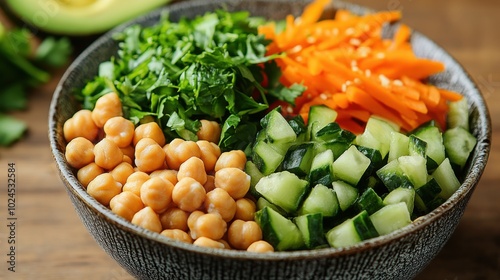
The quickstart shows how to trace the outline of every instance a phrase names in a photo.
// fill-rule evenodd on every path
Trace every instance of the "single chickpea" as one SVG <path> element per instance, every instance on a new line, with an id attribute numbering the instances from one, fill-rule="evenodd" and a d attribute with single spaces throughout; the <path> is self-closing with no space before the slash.
<path id="1" fill-rule="evenodd" d="M 126 155 L 123 155 L 123 160 L 121 160 L 125 163 L 129 163 L 127 164 L 133 165 L 134 163 L 130 157 Z M 135 172 L 135 167 L 134 170 Z"/>
<path id="2" fill-rule="evenodd" d="M 162 169 L 160 170 L 156 170 L 150 173 L 150 176 L 153 177 L 159 177 L 170 182 L 174 185 L 177 184 L 178 181 L 177 176 L 178 171 L 169 169 Z"/>
<path id="3" fill-rule="evenodd" d="M 207 179 L 206 183 L 202 186 L 206 189 L 205 190 L 207 193 L 215 189 L 215 177 L 212 175 L 207 175 Z"/>
<path id="4" fill-rule="evenodd" d="M 142 184 L 140 191 L 140 197 L 143 203 L 153 209 L 155 212 L 160 213 L 166 210 L 169 206 L 171 202 L 172 192 L 174 185 L 169 182 L 162 179 L 158 177 L 153 177 L 148 180 Z"/>
<path id="5" fill-rule="evenodd" d="M 133 166 L 129 163 L 125 162 L 121 162 L 123 163 L 118 164 L 114 169 L 109 172 L 117 182 L 120 182 L 124 186 L 129 176 L 135 172 Z"/>
<path id="6" fill-rule="evenodd" d="M 164 229 L 160 234 L 166 237 L 181 241 L 183 242 L 192 244 L 193 242 L 192 238 L 190 237 L 188 233 L 182 230 L 178 229 Z"/>
<path id="7" fill-rule="evenodd" d="M 114 213 L 124 218 L 129 221 L 131 221 L 134 215 L 139 211 L 144 208 L 144 205 L 139 197 L 133 193 L 128 191 L 124 191 L 113 197 L 110 201 L 109 205 L 113 213 Z"/>
<path id="8" fill-rule="evenodd" d="M 245 170 L 245 167 L 247 159 L 245 154 L 243 151 L 239 150 L 233 150 L 231 151 L 225 152 L 221 153 L 221 154 L 217 161 L 214 169 L 216 172 L 224 168 L 231 167 L 237 168 L 241 170 Z"/>
<path id="9" fill-rule="evenodd" d="M 131 121 L 126 119 L 121 116 L 111 117 L 104 125 L 105 137 L 111 140 L 116 143 L 119 148 L 125 148 L 129 146 L 132 142 L 134 135 L 135 126 Z"/>
<path id="10" fill-rule="evenodd" d="M 214 170 L 216 163 L 218 159 L 221 154 L 221 151 L 218 145 L 214 143 L 204 140 L 200 140 L 196 142 L 200 150 L 201 154 L 201 156 L 200 157 L 204 164 L 206 172 L 210 172 Z"/>
<path id="11" fill-rule="evenodd" d="M 93 143 L 89 140 L 83 137 L 78 137 L 73 139 L 67 144 L 65 153 L 65 157 L 69 165 L 77 169 L 82 167 L 94 161 L 95 156 L 94 153 L 94 147 Z"/>
<path id="12" fill-rule="evenodd" d="M 163 229 L 178 229 L 187 232 L 189 228 L 188 227 L 187 222 L 189 215 L 189 213 L 181 209 L 174 207 L 175 208 L 171 208 L 160 214 L 160 220 L 162 224 Z"/>
<path id="13" fill-rule="evenodd" d="M 167 164 L 171 169 L 178 170 L 181 164 L 190 158 L 194 157 L 201 158 L 201 153 L 200 149 L 197 144 L 193 141 L 187 141 L 177 138 L 176 138 L 164 147 L 166 158 Z"/>
<path id="14" fill-rule="evenodd" d="M 164 134 L 158 123 L 154 122 L 147 122 L 149 123 L 144 123 L 139 125 L 135 130 L 133 137 L 133 142 L 135 146 L 139 141 L 140 140 L 144 138 L 150 138 L 154 140 L 158 144 L 163 147 L 165 145 L 166 141 Z"/>
<path id="15" fill-rule="evenodd" d="M 146 172 L 150 172 L 154 171 L 163 167 L 165 163 L 165 155 L 164 151 L 160 145 L 150 138 L 143 138 L 137 143 L 135 153 L 135 163 L 137 167 L 140 171 Z"/>
<path id="16" fill-rule="evenodd" d="M 217 241 L 221 243 L 224 245 L 224 249 L 231 249 L 231 247 L 229 243 L 225 240 L 224 239 L 221 239 Z"/>
<path id="17" fill-rule="evenodd" d="M 175 204 L 181 209 L 185 211 L 191 212 L 199 208 L 203 204 L 206 194 L 205 190 L 201 184 L 197 181 L 189 177 L 185 177 L 176 184 L 173 189 L 172 195 L 172 199 Z"/>
<path id="18" fill-rule="evenodd" d="M 86 188 L 87 188 L 88 184 L 99 175 L 105 172 L 102 168 L 93 162 L 81 168 L 77 171 L 77 177 L 79 182 Z"/>
<path id="19" fill-rule="evenodd" d="M 218 241 L 205 237 L 200 237 L 193 242 L 194 245 L 211 248 L 221 249 L 225 249 L 225 245 L 222 243 Z"/>
<path id="20" fill-rule="evenodd" d="M 211 191 L 207 193 L 204 203 L 204 208 L 207 213 L 216 213 L 220 215 L 224 221 L 229 222 L 234 218 L 237 207 L 235 201 L 224 189 L 216 188 Z"/>
<path id="21" fill-rule="evenodd" d="M 229 227 L 227 236 L 230 246 L 237 249 L 245 250 L 253 243 L 257 241 L 262 240 L 262 230 L 256 222 L 252 221 L 234 220 Z"/>
<path id="22" fill-rule="evenodd" d="M 272 245 L 267 242 L 263 240 L 259 240 L 254 242 L 248 246 L 247 250 L 248 252 L 265 253 L 270 252 L 274 252 L 274 249 Z"/>
<path id="23" fill-rule="evenodd" d="M 120 193 L 122 189 L 122 185 L 113 178 L 111 174 L 107 173 L 104 173 L 99 175 L 87 185 L 87 192 L 94 198 L 98 201 L 105 206 L 108 206 L 111 199 L 115 196 Z"/>
<path id="24" fill-rule="evenodd" d="M 218 213 L 209 213 L 208 214 L 204 214 L 198 217 L 190 229 L 191 237 L 194 239 L 196 239 L 203 236 L 215 240 L 221 239 L 224 235 L 227 229 L 227 224 Z"/>
<path id="25" fill-rule="evenodd" d="M 197 133 L 197 136 L 199 140 L 206 140 L 210 142 L 217 143 L 219 142 L 221 132 L 221 128 L 218 122 L 205 120 L 201 120 L 201 125 Z"/>
<path id="26" fill-rule="evenodd" d="M 108 139 L 104 138 L 95 145 L 94 149 L 95 159 L 95 163 L 101 167 L 107 170 L 111 170 L 123 161 L 123 153 L 116 144 L 112 141 Z"/>
<path id="27" fill-rule="evenodd" d="M 98 127 L 102 128 L 104 125 L 110 118 L 123 115 L 122 106 L 121 100 L 116 93 L 111 92 L 102 96 L 97 100 L 94 108 L 92 111 L 92 118 L 97 126 Z"/>
<path id="28" fill-rule="evenodd" d="M 228 167 L 220 170 L 215 173 L 215 185 L 217 188 L 221 188 L 227 191 L 232 198 L 237 199 L 244 197 L 248 191 L 250 187 L 250 176 L 243 171 L 237 168 L 232 167 Z"/>
<path id="29" fill-rule="evenodd" d="M 190 228 L 194 228 L 195 226 L 195 224 L 198 218 L 205 214 L 205 213 L 199 210 L 194 210 L 196 211 L 191 212 L 188 217 L 187 221 L 188 229 Z"/>
<path id="30" fill-rule="evenodd" d="M 234 219 L 237 219 L 245 221 L 253 221 L 254 219 L 254 215 L 256 211 L 256 205 L 254 201 L 248 198 L 241 198 L 236 200 L 236 209 L 234 217 Z"/>
<path id="31" fill-rule="evenodd" d="M 194 179 L 200 183 L 202 185 L 206 183 L 207 179 L 207 174 L 206 174 L 203 161 L 199 158 L 195 157 L 191 157 L 180 165 L 177 176 L 177 179 L 180 180 L 186 177 L 190 177 Z"/>
<path id="32" fill-rule="evenodd" d="M 66 121 L 63 126 L 63 132 L 65 140 L 69 142 L 73 139 L 79 137 L 84 137 L 90 141 L 94 141 L 98 134 L 99 129 L 94 122 L 92 118 L 92 114 L 90 110 L 82 109 L 74 114 L 71 118 Z"/>
<path id="33" fill-rule="evenodd" d="M 150 179 L 150 177 L 147 173 L 140 171 L 136 171 L 130 175 L 127 179 L 126 183 L 123 186 L 122 190 L 125 191 L 129 191 L 135 194 L 140 197 L 140 190 L 144 182 L 145 182 Z"/>
<path id="34" fill-rule="evenodd" d="M 132 219 L 131 222 L 134 224 L 147 229 L 154 232 L 161 233 L 162 229 L 161 223 L 158 214 L 150 207 L 146 206 L 135 214 Z"/>
<path id="35" fill-rule="evenodd" d="M 129 146 L 120 148 L 124 156 L 128 156 L 132 161 L 135 159 L 135 147 L 130 145 Z"/>

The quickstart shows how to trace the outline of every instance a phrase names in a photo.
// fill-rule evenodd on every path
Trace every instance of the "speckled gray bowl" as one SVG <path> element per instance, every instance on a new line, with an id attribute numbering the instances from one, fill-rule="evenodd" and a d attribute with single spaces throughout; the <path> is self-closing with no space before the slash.
<path id="1" fill-rule="evenodd" d="M 412 279 L 432 260 L 445 244 L 455 229 L 486 165 L 490 149 L 491 123 L 485 103 L 477 87 L 460 65 L 441 48 L 421 34 L 415 33 L 411 40 L 418 55 L 442 61 L 446 64 L 447 71 L 432 78 L 432 82 L 442 87 L 460 91 L 470 102 L 472 130 L 478 141 L 460 188 L 447 202 L 409 226 L 385 236 L 376 238 L 351 247 L 336 249 L 323 249 L 311 251 L 280 252 L 269 254 L 254 254 L 240 251 L 208 249 L 167 239 L 132 224 L 117 216 L 88 195 L 64 159 L 65 142 L 62 131 L 63 122 L 79 109 L 72 94 L 76 88 L 80 88 L 97 73 L 99 63 L 109 58 L 116 50 L 116 44 L 108 33 L 99 39 L 80 55 L 69 68 L 56 89 L 50 109 L 49 124 L 49 134 L 52 152 L 69 196 L 84 224 L 100 246 L 131 274 L 140 279 L 355 279 Z M 260 1 L 207 1 L 206 0 L 174 3 L 169 8 L 172 21 L 183 15 L 190 17 L 225 5 L 230 10 L 248 10 L 254 15 L 259 15 L 278 20 L 291 13 L 299 16 L 308 1 Z M 365 12 L 363 8 L 335 1 L 329 12 L 333 13 L 336 8 L 348 8 L 360 13 Z M 161 12 L 157 11 L 136 21 L 144 25 L 151 25 L 157 21 Z"/>

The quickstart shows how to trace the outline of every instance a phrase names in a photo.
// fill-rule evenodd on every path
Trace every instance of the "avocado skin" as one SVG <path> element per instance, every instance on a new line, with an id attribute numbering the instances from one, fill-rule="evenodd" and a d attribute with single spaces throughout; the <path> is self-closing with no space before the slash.
<path id="1" fill-rule="evenodd" d="M 120 24 L 160 7 L 167 5 L 175 0 L 96 0 L 88 6 L 79 8 L 71 7 L 61 4 L 62 0 L 49 0 L 45 1 L 33 0 L 6 0 L 0 2 L 0 6 L 12 22 L 21 27 L 27 27 L 35 34 L 43 37 L 48 34 L 53 35 L 61 35 L 82 38 L 75 40 L 77 43 L 83 41 L 83 44 L 96 38 L 103 33 Z M 106 3 L 105 5 L 97 5 L 99 2 Z M 44 6 L 44 2 L 49 4 Z"/>

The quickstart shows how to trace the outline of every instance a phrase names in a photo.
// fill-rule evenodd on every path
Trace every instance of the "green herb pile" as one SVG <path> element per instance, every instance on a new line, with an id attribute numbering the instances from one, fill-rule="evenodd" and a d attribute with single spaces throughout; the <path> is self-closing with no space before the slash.
<path id="1" fill-rule="evenodd" d="M 32 46 L 33 36 L 28 29 L 19 28 L 8 30 L 0 23 L 0 132 L 0 146 L 9 146 L 22 137 L 28 126 L 26 123 L 9 115 L 9 113 L 15 111 L 27 109 L 28 92 L 35 87 L 46 82 L 50 79 L 50 73 L 48 72 L 51 68 L 63 66 L 67 61 L 72 49 L 69 40 L 65 38 L 57 39 L 52 37 L 48 37 L 41 42 L 34 51 Z"/>
<path id="2" fill-rule="evenodd" d="M 260 18 L 250 17 L 248 12 L 228 12 L 224 10 L 219 10 L 191 19 L 184 18 L 177 22 L 170 21 L 168 15 L 164 15 L 159 24 L 150 27 L 132 26 L 115 36 L 119 43 L 119 50 L 116 56 L 100 65 L 98 75 L 78 93 L 86 109 L 92 109 L 100 96 L 111 91 L 117 92 L 122 101 L 125 116 L 137 124 L 154 118 L 169 138 L 181 137 L 187 140 L 195 140 L 201 119 L 215 120 L 222 124 L 222 133 L 219 145 L 222 150 L 235 149 L 248 150 L 260 127 L 258 122 L 265 114 L 272 102 L 282 100 L 293 104 L 294 99 L 304 91 L 303 86 L 297 84 L 285 89 L 278 81 L 281 72 L 273 60 L 277 56 L 266 56 L 266 47 L 269 42 L 257 32 L 257 26 L 264 23 L 264 19 Z"/>

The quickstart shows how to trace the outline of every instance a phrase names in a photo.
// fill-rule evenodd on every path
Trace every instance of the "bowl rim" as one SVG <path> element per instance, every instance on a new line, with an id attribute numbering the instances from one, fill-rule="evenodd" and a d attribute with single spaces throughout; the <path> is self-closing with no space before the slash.
<path id="1" fill-rule="evenodd" d="M 465 199 L 475 188 L 486 166 L 490 150 L 491 136 L 491 119 L 484 98 L 479 89 L 469 74 L 455 58 L 432 40 L 414 29 L 412 37 L 430 45 L 446 59 L 445 65 L 448 69 L 451 65 L 464 75 L 472 93 L 475 97 L 480 123 L 485 125 L 477 128 L 478 140 L 476 148 L 480 153 L 471 160 L 468 174 L 457 191 L 445 202 L 429 213 L 420 217 L 405 227 L 388 234 L 367 240 L 351 246 L 336 248 L 326 248 L 310 250 L 285 251 L 266 254 L 236 250 L 218 249 L 208 248 L 185 243 L 165 237 L 133 224 L 115 214 L 109 209 L 90 196 L 78 181 L 72 169 L 67 165 L 63 152 L 58 148 L 57 127 L 57 119 L 58 99 L 62 94 L 64 81 L 68 78 L 71 72 L 75 71 L 75 67 L 84 61 L 87 55 L 110 39 L 111 35 L 137 22 L 160 15 L 162 12 L 202 5 L 209 2 L 196 0 L 176 2 L 123 24 L 109 31 L 90 44 L 69 66 L 56 87 L 49 109 L 49 140 L 51 149 L 60 177 L 65 183 L 65 188 L 75 196 L 96 214 L 125 231 L 165 246 L 169 246 L 194 253 L 226 258 L 274 261 L 297 259 L 309 259 L 330 258 L 351 255 L 374 249 L 393 242 L 407 235 L 420 231 L 446 213 L 452 211 L 454 205 Z M 370 8 L 340 1 L 336 1 L 328 7 L 336 9 L 347 9 L 365 12 L 373 12 Z M 240 3 L 236 0 L 212 0 L 209 4 Z M 270 2 L 280 2 L 289 4 L 290 2 L 301 3 L 310 2 L 302 0 L 273 0 Z"/>

